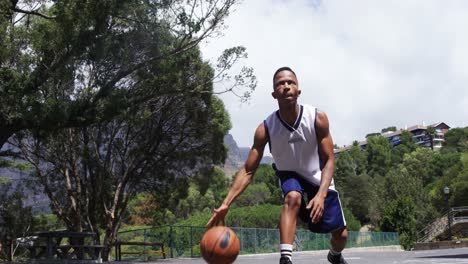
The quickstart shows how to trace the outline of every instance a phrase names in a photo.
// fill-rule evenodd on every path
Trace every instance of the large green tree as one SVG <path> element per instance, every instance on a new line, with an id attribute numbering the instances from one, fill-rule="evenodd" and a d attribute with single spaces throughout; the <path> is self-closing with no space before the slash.
<path id="1" fill-rule="evenodd" d="M 367 138 L 368 142 L 366 152 L 367 150 L 368 166 L 368 171 L 369 175 L 374 176 L 380 175 L 381 176 L 385 175 L 388 171 L 390 167 L 391 163 L 391 145 L 388 139 L 382 136 L 371 136 Z"/>
<path id="2" fill-rule="evenodd" d="M 224 136 L 230 128 L 230 122 L 222 101 L 210 93 L 191 93 L 195 88 L 203 86 L 207 90 L 212 89 L 213 69 L 203 61 L 197 48 L 161 62 L 156 62 L 146 69 L 141 71 L 134 80 L 142 96 L 154 95 L 144 103 L 126 108 L 124 113 L 109 121 L 85 127 L 61 129 L 45 134 L 35 131 L 18 133 L 15 143 L 25 157 L 35 168 L 36 178 L 51 201 L 53 211 L 66 225 L 68 229 L 78 231 L 88 229 L 96 233 L 95 239 L 100 242 L 99 230 L 104 229 L 103 243 L 106 247 L 103 257 L 107 257 L 111 246 L 114 241 L 129 200 L 139 192 L 153 192 L 157 201 L 163 205 L 173 193 L 182 193 L 188 186 L 189 179 L 194 177 L 201 171 L 206 171 L 223 163 L 227 152 L 223 142 Z M 160 76 L 147 75 L 152 72 L 159 72 Z M 158 89 L 162 94 L 152 93 Z"/>
<path id="3" fill-rule="evenodd" d="M 415 145 L 415 140 L 410 132 L 406 130 L 403 130 L 399 136 L 400 138 L 400 143 L 392 148 L 391 151 L 391 162 L 394 166 L 402 162 L 403 160 L 404 155 L 413 152 L 417 147 L 416 143 Z"/>
<path id="4" fill-rule="evenodd" d="M 83 127 L 99 122 L 108 121 L 129 107 L 146 102 L 156 94 L 179 93 L 218 93 L 235 90 L 240 86 L 255 88 L 255 79 L 250 68 L 243 68 L 235 78 L 230 78 L 229 70 L 233 63 L 246 56 L 242 47 L 227 50 L 215 65 L 218 70 L 213 79 L 231 79 L 225 90 L 214 91 L 203 84 L 182 90 L 154 86 L 154 90 L 141 93 L 140 83 L 151 77 L 164 78 L 162 70 L 151 66 L 196 48 L 201 41 L 220 34 L 224 20 L 238 0 L 203 0 L 187 1 L 183 0 L 161 1 L 109 0 L 105 1 L 77 0 L 44 1 L 40 0 L 0 0 L 0 148 L 13 135 L 21 130 L 34 129 L 44 131 L 67 127 Z M 235 92 L 248 97 L 250 90 L 246 90 L 246 94 Z"/>

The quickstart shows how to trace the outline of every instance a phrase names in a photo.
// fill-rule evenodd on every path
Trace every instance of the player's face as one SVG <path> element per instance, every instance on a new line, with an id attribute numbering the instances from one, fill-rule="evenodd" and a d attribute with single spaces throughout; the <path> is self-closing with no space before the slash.
<path id="1" fill-rule="evenodd" d="M 275 78 L 274 83 L 274 90 L 272 96 L 277 99 L 280 104 L 284 103 L 287 104 L 291 103 L 295 103 L 301 92 L 298 86 L 298 82 L 296 76 L 290 71 L 285 70 L 278 73 Z"/>

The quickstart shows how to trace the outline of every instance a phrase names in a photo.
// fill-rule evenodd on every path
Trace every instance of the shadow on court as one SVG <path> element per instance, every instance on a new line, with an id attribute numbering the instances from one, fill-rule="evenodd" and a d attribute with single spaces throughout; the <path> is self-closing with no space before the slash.
<path id="1" fill-rule="evenodd" d="M 386 248 L 358 248 L 346 249 L 343 253 L 349 264 L 398 264 L 402 263 L 407 264 L 468 264 L 468 248 L 449 249 L 439 250 L 411 251 L 404 251 L 396 247 L 388 247 Z M 326 260 L 327 251 L 323 250 L 319 251 L 293 252 L 293 264 L 325 264 L 329 262 Z M 279 260 L 279 253 L 271 254 L 242 255 L 237 258 L 234 264 L 276 264 Z M 200 258 L 194 259 L 173 259 L 159 260 L 155 262 L 143 262 L 153 264 L 162 263 L 201 264 L 206 263 Z M 111 262 L 114 264 L 128 264 L 137 262 Z"/>
<path id="2" fill-rule="evenodd" d="M 460 254 L 458 255 L 447 255 L 435 256 L 419 257 L 422 258 L 447 258 L 464 259 L 468 259 L 468 254 Z M 464 249 L 467 251 L 468 251 L 468 248 Z"/>

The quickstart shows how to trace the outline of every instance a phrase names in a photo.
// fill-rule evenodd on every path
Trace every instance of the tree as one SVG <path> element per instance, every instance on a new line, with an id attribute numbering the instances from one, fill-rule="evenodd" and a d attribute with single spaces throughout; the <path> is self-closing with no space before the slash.
<path id="1" fill-rule="evenodd" d="M 336 160 L 335 165 L 335 169 L 334 180 L 339 183 L 343 182 L 348 176 L 356 176 L 356 167 L 351 156 L 350 156 L 349 152 L 345 151 L 341 152 Z"/>
<path id="2" fill-rule="evenodd" d="M 370 176 L 380 175 L 382 176 L 386 174 L 390 167 L 391 157 L 391 145 L 389 141 L 385 137 L 381 136 L 372 136 L 367 139 L 368 141 L 367 150 L 366 148 L 368 163 L 368 171 Z"/>
<path id="3" fill-rule="evenodd" d="M 396 126 L 389 126 L 391 127 L 383 128 L 381 131 L 381 133 L 389 132 L 393 132 L 397 131 L 397 130 Z"/>
<path id="4" fill-rule="evenodd" d="M 158 202 L 155 198 L 151 193 L 138 193 L 134 198 L 130 200 L 127 208 L 128 214 L 127 218 L 128 218 L 127 222 L 132 225 L 150 225 L 154 224 L 154 214 L 158 209 Z"/>
<path id="5" fill-rule="evenodd" d="M 265 204 L 270 198 L 271 193 L 266 183 L 253 183 L 255 184 L 250 184 L 244 192 L 237 198 L 235 203 L 237 207 L 256 206 L 263 204 Z"/>
<path id="6" fill-rule="evenodd" d="M 340 193 L 346 206 L 358 220 L 362 223 L 369 222 L 369 214 L 370 216 L 369 208 L 371 208 L 371 204 L 376 201 L 373 198 L 372 178 L 367 175 L 364 174 L 360 175 L 351 175 L 345 178 L 344 182 L 339 186 L 342 191 Z"/>
<path id="7" fill-rule="evenodd" d="M 260 164 L 256 171 L 255 175 L 253 179 L 252 183 L 256 184 L 260 184 L 265 183 L 269 191 L 269 195 L 265 202 L 270 204 L 281 205 L 283 204 L 282 193 L 281 189 L 278 184 L 278 179 L 271 165 L 267 164 Z"/>
<path id="8" fill-rule="evenodd" d="M 466 128 L 454 128 L 449 130 L 445 135 L 445 141 L 443 146 L 441 150 L 442 153 L 453 152 L 468 152 L 468 127 L 464 127 Z"/>
<path id="9" fill-rule="evenodd" d="M 386 207 L 381 226 L 382 231 L 387 231 L 398 232 L 400 236 L 401 245 L 407 250 L 411 248 L 416 238 L 416 227 L 415 206 L 411 197 L 409 196 L 400 196 Z"/>
<path id="10" fill-rule="evenodd" d="M 78 231 L 87 229 L 96 233 L 95 240 L 100 243 L 99 229 L 104 228 L 103 243 L 105 247 L 103 258 L 107 258 L 110 248 L 116 237 L 117 231 L 128 203 L 138 192 L 153 192 L 158 202 L 163 206 L 172 193 L 181 193 L 188 188 L 189 179 L 194 177 L 201 171 L 211 170 L 215 166 L 223 163 L 227 152 L 222 139 L 231 126 L 222 102 L 210 93 L 191 93 L 195 87 L 206 85 L 205 89 L 212 89 L 213 72 L 210 66 L 202 61 L 198 50 L 193 48 L 190 52 L 186 52 L 163 62 L 156 62 L 149 68 L 138 73 L 138 77 L 135 81 L 142 96 L 154 95 L 145 103 L 126 108 L 124 113 L 110 121 L 86 127 L 61 129 L 45 134 L 35 131 L 18 133 L 15 144 L 21 149 L 22 155 L 35 167 L 35 176 L 52 203 L 53 212 L 65 223 L 68 229 Z M 146 76 L 147 72 L 154 72 L 162 74 L 157 76 Z M 163 94 L 151 94 L 155 90 L 162 90 Z"/>
<path id="11" fill-rule="evenodd" d="M 140 83 L 147 79 L 162 78 L 163 70 L 152 66 L 194 49 L 202 41 L 219 34 L 224 20 L 238 0 L 150 1 L 110 0 L 106 1 L 70 0 L 46 1 L 2 0 L 0 7 L 0 148 L 13 135 L 20 131 L 33 129 L 44 132 L 66 127 L 85 127 L 92 124 L 111 120 L 129 107 L 148 102 L 155 94 L 178 93 L 219 93 L 231 91 L 243 98 L 247 98 L 256 84 L 252 69 L 243 67 L 237 76 L 232 77 L 228 71 L 235 62 L 246 57 L 245 48 L 237 47 L 226 50 L 216 64 L 217 74 L 211 76 L 212 80 L 184 90 L 173 89 L 169 91 L 163 87 L 157 87 L 150 93 L 142 93 Z M 228 80 L 225 90 L 213 91 L 208 84 L 215 80 Z M 249 88 L 243 94 L 236 90 L 240 86 Z"/>
<path id="12" fill-rule="evenodd" d="M 423 186 L 427 185 L 435 180 L 433 177 L 434 173 L 431 172 L 431 163 L 433 159 L 433 154 L 434 152 L 426 148 L 419 148 L 414 151 L 410 153 L 405 155 L 402 162 L 402 166 L 407 170 L 408 174 L 412 177 L 416 177 L 422 180 Z"/>
<path id="13" fill-rule="evenodd" d="M 25 206 L 23 202 L 24 197 L 21 188 L 13 188 L 11 182 L 4 182 L 0 184 L 0 243 L 3 247 L 0 251 L 0 259 L 4 259 L 8 261 L 13 261 L 15 253 L 17 249 L 16 238 L 25 236 L 25 235 L 34 230 L 34 220 L 32 214 L 31 206 Z"/>
<path id="14" fill-rule="evenodd" d="M 203 171 L 198 174 L 194 179 L 194 183 L 198 186 L 200 192 L 203 196 L 208 191 L 212 192 L 214 196 L 214 200 L 216 205 L 220 204 L 223 200 L 225 196 L 224 194 L 228 191 L 228 184 L 229 180 L 221 169 L 217 168 L 214 168 L 210 171 Z"/>
<path id="15" fill-rule="evenodd" d="M 396 146 L 394 146 L 391 150 L 391 164 L 395 166 L 402 162 L 403 160 L 404 155 L 413 152 L 417 147 L 417 146 L 414 139 L 412 134 L 408 131 L 407 130 L 403 130 L 400 135 L 400 143 Z"/>
<path id="16" fill-rule="evenodd" d="M 434 149 L 434 142 L 433 142 L 435 134 L 436 134 L 436 131 L 434 127 L 428 126 L 430 127 L 427 127 L 426 131 L 426 135 L 430 136 L 429 137 L 431 151 L 432 150 Z"/>

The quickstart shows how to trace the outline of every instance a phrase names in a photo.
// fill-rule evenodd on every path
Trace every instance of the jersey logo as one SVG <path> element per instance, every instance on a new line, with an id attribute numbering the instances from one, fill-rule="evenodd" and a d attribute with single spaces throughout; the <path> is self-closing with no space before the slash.
<path id="1" fill-rule="evenodd" d="M 303 142 L 307 141 L 306 140 L 304 135 L 301 129 L 297 130 L 296 130 L 290 133 L 288 141 L 288 143 Z"/>

